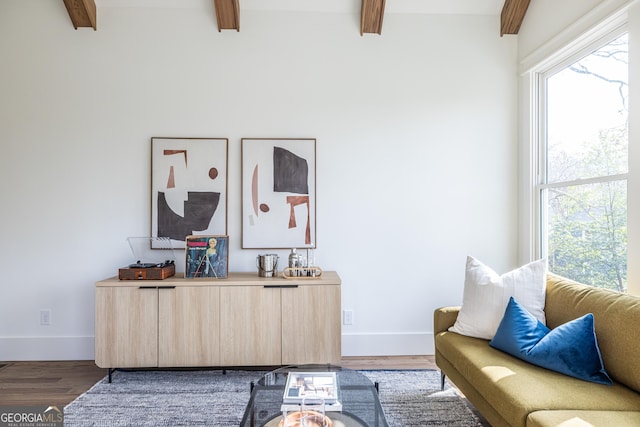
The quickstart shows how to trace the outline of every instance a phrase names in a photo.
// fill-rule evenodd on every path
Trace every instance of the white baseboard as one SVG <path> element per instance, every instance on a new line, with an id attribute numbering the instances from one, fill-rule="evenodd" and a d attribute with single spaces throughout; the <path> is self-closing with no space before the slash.
<path id="1" fill-rule="evenodd" d="M 94 337 L 0 337 L 0 361 L 42 361 L 65 360 L 94 360 Z"/>
<path id="2" fill-rule="evenodd" d="M 377 333 L 355 334 L 343 333 L 342 338 L 342 356 L 394 356 L 417 355 L 431 355 L 435 354 L 433 337 L 433 333 L 429 332 L 418 332 L 414 333 Z"/>

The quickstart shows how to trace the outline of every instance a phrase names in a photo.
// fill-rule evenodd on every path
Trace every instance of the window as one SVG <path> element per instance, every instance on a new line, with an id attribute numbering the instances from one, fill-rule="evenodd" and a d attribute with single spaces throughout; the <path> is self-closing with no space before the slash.
<path id="1" fill-rule="evenodd" d="M 540 74 L 538 99 L 542 105 L 538 156 L 539 176 L 536 188 L 539 211 L 538 231 L 540 255 L 548 258 L 550 271 L 581 282 L 626 292 L 627 272 L 627 232 L 628 112 L 628 34 L 618 34 L 547 72 Z"/>

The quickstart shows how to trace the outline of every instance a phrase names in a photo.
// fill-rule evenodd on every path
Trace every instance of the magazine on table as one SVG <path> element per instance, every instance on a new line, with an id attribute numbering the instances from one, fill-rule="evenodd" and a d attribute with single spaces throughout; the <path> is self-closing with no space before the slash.
<path id="1" fill-rule="evenodd" d="M 338 390 L 337 377 L 335 372 L 289 372 L 283 398 L 283 404 L 306 404 L 321 401 L 327 406 L 338 403 Z"/>

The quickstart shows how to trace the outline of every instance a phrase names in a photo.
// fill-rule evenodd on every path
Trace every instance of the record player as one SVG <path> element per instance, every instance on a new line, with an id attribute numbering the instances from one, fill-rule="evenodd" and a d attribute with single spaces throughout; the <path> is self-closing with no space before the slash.
<path id="1" fill-rule="evenodd" d="M 175 257 L 171 241 L 171 239 L 162 237 L 129 237 L 127 240 L 135 258 L 136 262 L 125 267 L 119 269 L 118 278 L 121 280 L 162 280 L 175 275 Z"/>

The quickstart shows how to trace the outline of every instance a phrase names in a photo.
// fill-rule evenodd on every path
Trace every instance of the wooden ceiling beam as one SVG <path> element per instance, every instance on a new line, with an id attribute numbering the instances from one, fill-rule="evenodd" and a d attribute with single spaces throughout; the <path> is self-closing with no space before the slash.
<path id="1" fill-rule="evenodd" d="M 240 21 L 239 23 L 239 0 L 214 0 L 218 27 L 219 32 L 224 29 L 234 29 L 239 32 Z"/>
<path id="2" fill-rule="evenodd" d="M 361 36 L 365 33 L 374 33 L 381 34 L 386 0 L 362 0 L 361 19 Z"/>
<path id="3" fill-rule="evenodd" d="M 523 21 L 530 3 L 530 0 L 505 0 L 505 2 L 501 14 L 501 26 L 500 35 L 509 34 L 518 34 L 521 25 Z"/>
<path id="4" fill-rule="evenodd" d="M 91 27 L 96 31 L 97 15 L 96 6 L 94 0 L 64 0 L 64 3 L 75 29 L 82 27 Z"/>

